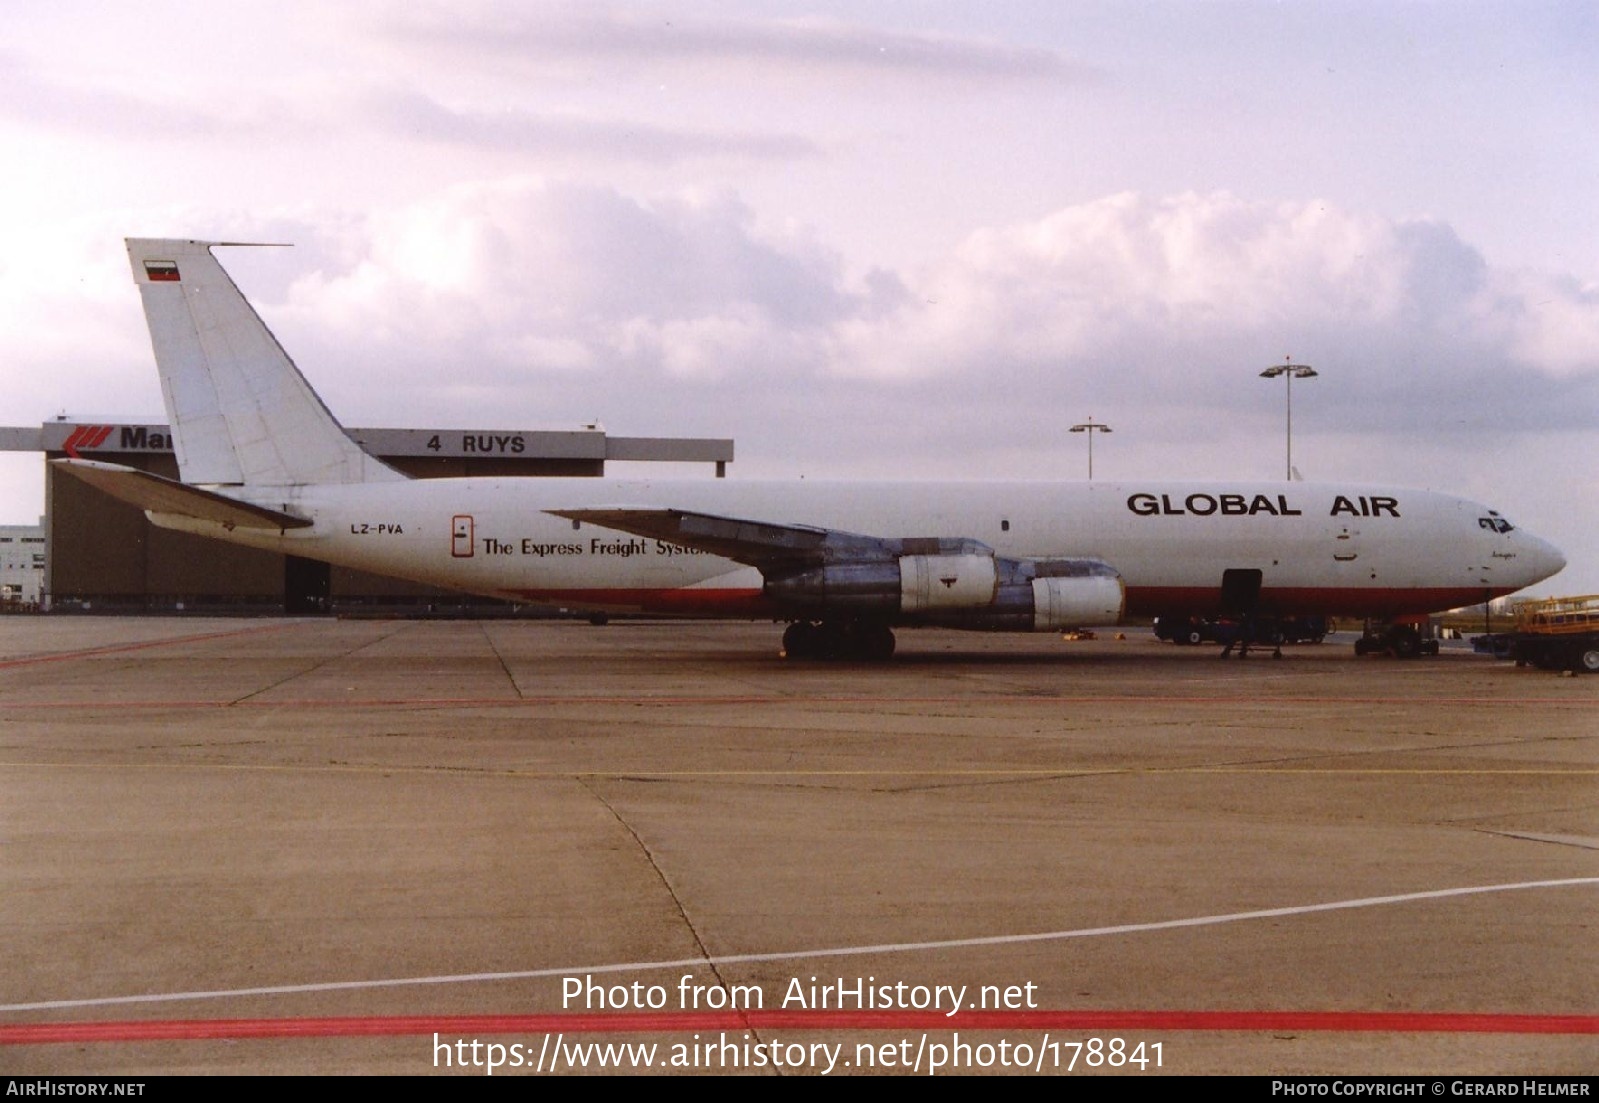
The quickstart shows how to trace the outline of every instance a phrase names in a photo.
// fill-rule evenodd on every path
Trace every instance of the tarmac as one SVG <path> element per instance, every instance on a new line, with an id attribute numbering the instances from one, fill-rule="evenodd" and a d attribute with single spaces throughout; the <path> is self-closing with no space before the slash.
<path id="1" fill-rule="evenodd" d="M 1583 1076 L 1599 1066 L 1599 679 L 1524 670 L 1456 648 L 1410 662 L 1352 655 L 1351 636 L 1218 662 L 1219 647 L 1163 645 L 1141 628 L 1088 640 L 904 630 L 890 663 L 787 661 L 778 654 L 779 625 L 730 623 L 182 619 L 178 618 L 0 617 L 0 1073 L 132 1077 L 187 1073 L 456 1074 L 637 1071 L 811 1075 L 939 1073 Z"/>

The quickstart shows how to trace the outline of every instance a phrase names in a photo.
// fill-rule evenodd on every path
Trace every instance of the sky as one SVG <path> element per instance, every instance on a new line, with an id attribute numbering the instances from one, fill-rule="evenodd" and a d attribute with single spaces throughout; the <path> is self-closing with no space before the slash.
<path id="1" fill-rule="evenodd" d="M 165 419 L 147 335 L 121 239 L 163 236 L 293 245 L 218 253 L 332 410 L 348 426 L 534 429 L 600 423 L 614 435 L 735 437 L 731 478 L 1084 478 L 1087 440 L 1067 429 L 1091 417 L 1113 428 L 1093 442 L 1096 479 L 1270 479 L 1284 476 L 1286 386 L 1259 373 L 1288 358 L 1320 373 L 1293 388 L 1293 465 L 1307 478 L 1424 487 L 1482 500 L 1565 550 L 1571 565 L 1535 593 L 1599 593 L 1599 6 L 1583 2 L 939 2 L 385 3 L 64 3 L 9 7 L 0 47 L 0 382 L 0 425 L 35 425 L 56 416 Z M 0 522 L 31 522 L 44 508 L 40 457 L 0 453 Z"/>

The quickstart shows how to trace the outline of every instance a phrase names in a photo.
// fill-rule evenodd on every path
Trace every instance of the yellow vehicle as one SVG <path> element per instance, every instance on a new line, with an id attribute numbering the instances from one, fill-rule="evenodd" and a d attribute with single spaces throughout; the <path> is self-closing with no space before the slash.
<path id="1" fill-rule="evenodd" d="M 1530 664 L 1541 669 L 1569 669 L 1576 672 L 1599 673 L 1599 595 L 1536 600 L 1520 603 L 1516 609 L 1516 630 L 1511 655 L 1520 666 Z"/>

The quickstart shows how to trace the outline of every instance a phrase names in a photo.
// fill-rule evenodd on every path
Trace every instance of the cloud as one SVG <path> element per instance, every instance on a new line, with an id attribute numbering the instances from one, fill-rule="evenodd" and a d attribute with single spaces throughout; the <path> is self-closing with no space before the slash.
<path id="1" fill-rule="evenodd" d="M 715 433 L 716 408 L 746 424 L 779 419 L 801 404 L 861 446 L 991 448 L 995 438 L 1048 440 L 1064 418 L 1133 410 L 1148 432 L 1170 439 L 1222 432 L 1242 407 L 1275 417 L 1257 372 L 1287 354 L 1323 372 L 1306 395 L 1306 432 L 1331 425 L 1415 434 L 1591 428 L 1599 421 L 1599 301 L 1571 278 L 1496 271 L 1444 223 L 1354 214 L 1317 201 L 1265 204 L 1226 194 L 1113 195 L 1014 226 L 977 230 L 941 261 L 921 271 L 848 275 L 843 256 L 801 233 L 769 230 L 740 200 L 725 194 L 638 199 L 607 188 L 518 179 L 456 189 L 433 201 L 371 215 L 294 258 L 299 274 L 273 312 L 322 356 L 357 348 L 395 382 L 427 388 L 468 379 L 517 389 L 534 408 L 579 401 L 588 418 L 615 402 L 644 424 L 692 396 L 697 421 Z"/>
<path id="2" fill-rule="evenodd" d="M 330 86 L 314 79 L 293 90 L 274 94 L 241 93 L 234 89 L 162 93 L 159 82 L 132 89 L 108 76 L 103 84 L 48 79 L 14 56 L 0 53 L 0 114 L 32 127 L 72 131 L 128 142 L 203 140 L 252 144 L 273 136 L 327 142 L 368 135 L 404 143 L 419 141 L 461 149 L 528 157 L 585 157 L 658 165 L 712 157 L 788 161 L 820 155 L 819 145 L 796 134 L 671 127 L 632 118 L 527 109 L 504 97 L 492 96 L 488 106 L 450 104 L 413 88 L 387 81 L 351 90 L 349 80 Z"/>
<path id="3" fill-rule="evenodd" d="M 80 85 L 43 76 L 23 59 L 12 53 L 0 53 L 0 113 L 34 127 L 58 127 L 137 138 L 200 139 L 233 135 L 246 138 L 260 132 L 263 120 L 272 116 L 272 111 L 226 114 L 209 107 L 195 106 L 110 86 Z"/>
<path id="4" fill-rule="evenodd" d="M 503 105 L 490 109 L 449 106 L 427 95 L 403 89 L 373 89 L 362 95 L 344 98 L 347 121 L 359 129 L 373 129 L 396 137 L 521 156 L 579 155 L 656 164 L 710 157 L 790 160 L 818 155 L 820 149 L 813 141 L 791 134 L 701 130 L 665 127 L 634 119 L 596 117 L 569 113 L 536 112 Z"/>
<path id="5" fill-rule="evenodd" d="M 1424 220 L 1393 220 L 1341 211 L 1323 202 L 1262 204 L 1223 194 L 1158 197 L 1123 194 L 1064 209 L 1029 224 L 974 232 L 950 257 L 905 281 L 916 290 L 891 317 L 842 321 L 838 355 L 826 371 L 856 379 L 957 381 L 978 372 L 994 384 L 1065 395 L 1068 385 L 1114 398 L 1162 405 L 1150 387 L 1220 415 L 1250 371 L 1286 354 L 1316 362 L 1329 377 L 1321 386 L 1339 414 L 1375 425 L 1425 409 L 1455 422 L 1477 421 L 1513 393 L 1527 423 L 1594 421 L 1594 406 L 1572 408 L 1571 400 L 1599 385 L 1599 346 L 1592 339 L 1599 312 L 1594 292 L 1571 281 L 1495 271 L 1445 224 Z"/>
<path id="6" fill-rule="evenodd" d="M 700 18 L 680 12 L 646 15 L 635 10 L 609 11 L 587 4 L 453 4 L 429 7 L 410 5 L 384 13 L 376 27 L 407 50 L 424 55 L 444 53 L 477 59 L 494 55 L 521 68 L 592 63 L 705 67 L 735 65 L 811 73 L 846 73 L 980 80 L 1082 80 L 1094 76 L 1094 70 L 1046 49 L 1016 46 L 977 38 L 897 31 L 832 20 L 754 20 L 734 18 Z"/>
<path id="7" fill-rule="evenodd" d="M 221 257 L 335 410 L 350 424 L 530 425 L 600 419 L 626 433 L 738 436 L 742 451 L 926 473 L 951 467 L 1001 474 L 1024 456 L 1058 453 L 1062 426 L 1092 413 L 1117 425 L 1116 448 L 1190 453 L 1204 441 L 1263 442 L 1281 431 L 1281 387 L 1256 376 L 1284 354 L 1316 365 L 1322 377 L 1295 388 L 1296 442 L 1323 434 L 1457 442 L 1599 427 L 1599 295 L 1566 275 L 1498 271 L 1446 224 L 1352 213 L 1322 202 L 1258 203 L 1227 194 L 1112 195 L 1012 226 L 980 228 L 924 270 L 856 272 L 838 250 L 801 229 L 770 226 L 735 195 L 688 193 L 641 198 L 608 188 L 520 177 L 455 188 L 425 201 L 362 213 L 309 211 L 215 228 L 234 240 L 295 240 L 295 250 L 231 250 Z M 43 271 L 0 266 L 8 317 L 55 319 L 24 351 L 49 412 L 69 397 L 53 379 L 89 379 L 112 406 L 131 377 L 149 392 L 142 329 L 116 248 L 91 264 L 93 297 L 78 302 L 65 269 L 87 254 L 39 243 L 39 256 L 68 258 Z"/>
<path id="8" fill-rule="evenodd" d="M 728 195 L 676 197 L 644 203 L 609 189 L 519 180 L 459 188 L 434 201 L 374 216 L 363 229 L 361 247 L 316 245 L 298 261 L 319 265 L 290 287 L 284 313 L 287 323 L 352 342 L 364 341 L 384 348 L 395 364 L 426 373 L 442 361 L 469 359 L 475 371 L 513 380 L 545 372 L 638 370 L 673 377 L 719 378 L 781 369 L 799 377 L 816 374 L 837 321 L 878 311 L 902 288 L 881 273 L 857 289 L 844 285 L 841 257 L 805 238 L 761 231 L 748 207 Z"/>
<path id="9" fill-rule="evenodd" d="M 6 334 L 7 377 L 6 408 L 42 419 L 64 409 L 101 414 L 127 401 L 127 365 L 148 354 L 149 342 L 143 328 L 137 293 L 133 294 L 126 253 L 108 217 L 98 215 L 73 222 L 29 223 L 22 220 L 8 228 L 6 255 L 0 258 L 0 331 Z M 141 412 L 159 407 L 160 399 L 153 377 L 142 380 L 155 403 L 136 403 Z"/>
<path id="10" fill-rule="evenodd" d="M 1061 210 L 1033 223 L 973 233 L 949 258 L 919 281 L 926 295 L 908 305 L 897 327 L 875 327 L 870 337 L 882 346 L 856 361 L 856 370 L 923 372 L 930 364 L 958 365 L 976 355 L 1002 356 L 1006 361 L 1097 356 L 1137 335 L 1153 348 L 1201 343 L 1239 333 L 1291 335 L 1328 320 L 1365 327 L 1440 323 L 1470 304 L 1482 278 L 1482 260 L 1442 228 L 1393 223 L 1331 211 L 1323 204 L 1256 205 L 1224 194 L 1151 198 L 1128 193 Z M 889 352 L 894 346 L 912 350 L 897 358 Z"/>
<path id="11" fill-rule="evenodd" d="M 1506 316 L 1510 346 L 1520 361 L 1538 365 L 1550 373 L 1571 377 L 1593 376 L 1599 353 L 1599 287 L 1581 284 L 1571 276 L 1521 272 L 1506 275 L 1500 282 L 1499 306 Z"/>

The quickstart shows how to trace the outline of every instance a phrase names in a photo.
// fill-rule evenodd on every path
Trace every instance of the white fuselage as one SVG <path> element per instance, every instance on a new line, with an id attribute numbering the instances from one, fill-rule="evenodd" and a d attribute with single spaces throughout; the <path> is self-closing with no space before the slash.
<path id="1" fill-rule="evenodd" d="M 1465 499 L 1413 489 L 1310 483 L 1054 483 L 626 481 L 603 479 L 469 478 L 250 489 L 249 501 L 314 518 L 312 527 L 284 532 L 236 529 L 167 514 L 151 518 L 169 527 L 466 592 L 576 608 L 758 616 L 774 613 L 758 570 L 692 548 L 575 522 L 545 511 L 595 507 L 664 508 L 887 537 L 965 537 L 980 541 L 1006 557 L 1098 557 L 1124 579 L 1130 614 L 1218 611 L 1224 570 L 1259 570 L 1261 606 L 1284 612 L 1396 618 L 1465 605 L 1517 590 L 1554 573 L 1565 562 L 1554 548 Z"/>

